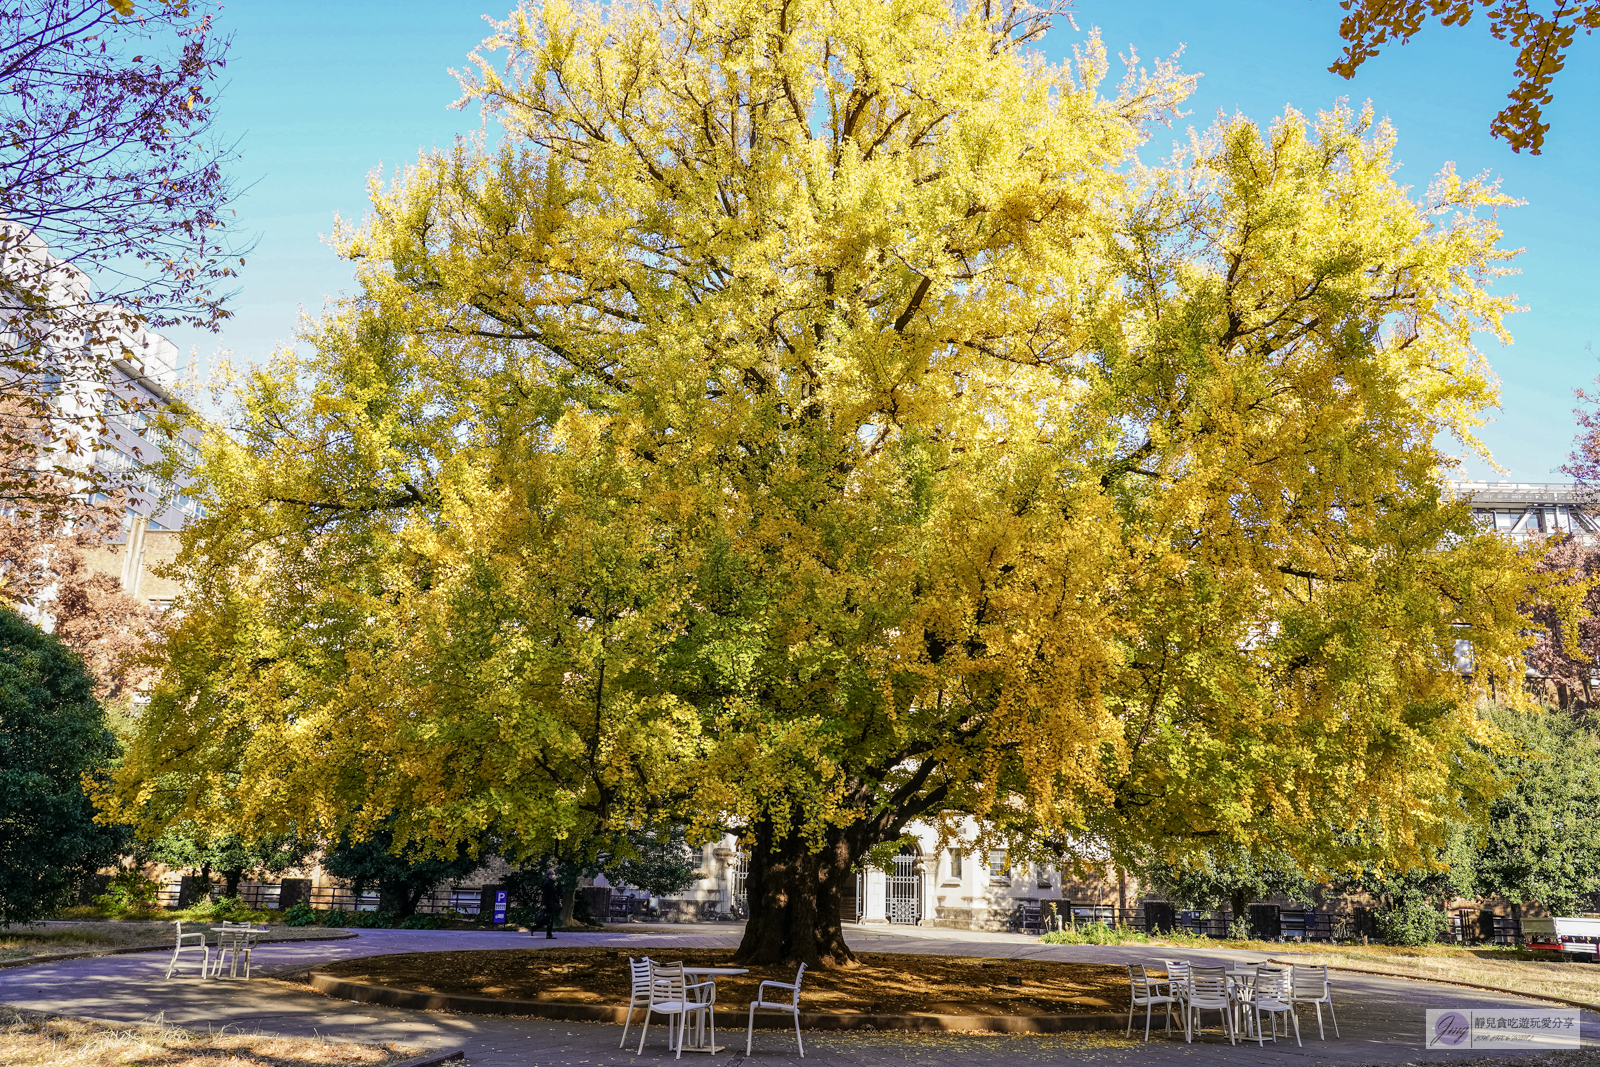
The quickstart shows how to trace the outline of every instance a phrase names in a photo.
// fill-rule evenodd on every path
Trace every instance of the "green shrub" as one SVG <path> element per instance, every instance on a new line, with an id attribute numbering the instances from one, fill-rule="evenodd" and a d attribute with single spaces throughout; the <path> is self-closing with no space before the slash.
<path id="1" fill-rule="evenodd" d="M 183 916 L 186 920 L 199 921 L 222 921 L 226 915 L 231 921 L 231 912 L 241 904 L 236 898 L 220 898 L 204 897 L 183 910 Z"/>
<path id="2" fill-rule="evenodd" d="M 430 930 L 443 928 L 444 920 L 436 915 L 418 913 L 407 917 L 399 923 L 399 928 L 411 930 Z"/>
<path id="3" fill-rule="evenodd" d="M 385 928 L 393 926 L 392 917 L 385 913 L 376 911 L 358 911 L 351 914 L 346 925 L 360 929 Z"/>
<path id="4" fill-rule="evenodd" d="M 299 902 L 287 909 L 284 914 L 284 921 L 287 926 L 294 927 L 303 927 L 316 924 L 318 920 L 317 912 L 307 903 Z"/>
<path id="5" fill-rule="evenodd" d="M 1041 941 L 1048 944 L 1091 944 L 1104 945 L 1147 942 L 1151 939 L 1143 932 L 1126 926 L 1111 927 L 1101 922 L 1094 922 L 1047 933 L 1042 936 Z"/>
<path id="6" fill-rule="evenodd" d="M 319 920 L 322 925 L 328 927 L 345 927 L 350 925 L 351 913 L 337 909 L 331 909 L 320 914 Z"/>
<path id="7" fill-rule="evenodd" d="M 1380 914 L 1377 919 L 1378 933 L 1386 944 L 1397 946 L 1421 946 L 1436 943 L 1450 928 L 1449 917 L 1442 911 L 1424 900 L 1411 899 L 1402 901 L 1394 907 Z"/>
<path id="8" fill-rule="evenodd" d="M 125 868 L 109 881 L 106 894 L 95 897 L 92 902 L 106 913 L 116 916 L 155 911 L 160 882 L 144 875 L 143 871 L 137 868 Z"/>
<path id="9" fill-rule="evenodd" d="M 185 909 L 169 913 L 173 919 L 188 922 L 218 922 L 222 921 L 260 923 L 269 922 L 273 916 L 268 911 L 247 907 L 239 897 L 204 898 Z"/>

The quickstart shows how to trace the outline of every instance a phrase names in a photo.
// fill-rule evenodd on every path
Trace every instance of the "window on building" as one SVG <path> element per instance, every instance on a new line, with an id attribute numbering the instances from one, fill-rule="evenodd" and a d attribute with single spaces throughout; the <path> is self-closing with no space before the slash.
<path id="1" fill-rule="evenodd" d="M 957 881 L 963 877 L 963 854 L 961 849 L 951 849 L 949 852 L 949 868 L 950 878 Z"/>
<path id="2" fill-rule="evenodd" d="M 1054 879 L 1050 868 L 1042 863 L 1035 866 L 1036 882 L 1036 887 L 1042 889 L 1052 888 Z"/>
<path id="3" fill-rule="evenodd" d="M 989 874 L 992 879 L 1010 879 L 1010 870 L 1007 851 L 1003 850 L 992 850 L 989 854 Z"/>

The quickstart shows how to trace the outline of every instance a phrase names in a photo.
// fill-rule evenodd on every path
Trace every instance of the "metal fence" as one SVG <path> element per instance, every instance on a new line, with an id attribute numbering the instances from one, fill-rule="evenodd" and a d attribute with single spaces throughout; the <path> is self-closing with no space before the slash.
<path id="1" fill-rule="evenodd" d="M 1014 910 L 1010 925 L 1013 930 L 1038 933 L 1095 923 L 1111 926 L 1120 925 L 1147 933 L 1178 932 L 1219 939 L 1228 938 L 1233 921 L 1230 908 L 1217 913 L 1188 910 L 1160 902 L 1145 902 L 1130 908 L 1101 905 L 1084 905 L 1061 901 L 1024 901 Z M 1271 941 L 1350 942 L 1378 938 L 1377 911 L 1363 907 L 1340 913 L 1316 908 L 1298 909 L 1254 903 L 1243 916 L 1252 938 Z M 1513 945 L 1523 942 L 1518 918 L 1498 915 L 1491 911 L 1462 909 L 1450 913 L 1450 928 L 1440 940 L 1447 943 Z"/>
<path id="2" fill-rule="evenodd" d="M 278 910 L 303 901 L 318 910 L 377 911 L 380 896 L 375 889 L 357 896 L 349 887 L 333 885 L 312 885 L 309 880 L 287 880 L 279 883 L 240 882 L 237 895 L 245 906 L 265 910 Z M 482 907 L 483 891 L 481 887 L 440 887 L 423 896 L 418 904 L 417 912 L 427 914 L 444 914 L 453 912 L 476 917 Z M 187 877 L 162 884 L 157 896 L 157 905 L 164 908 L 181 908 L 197 902 L 203 892 L 198 879 Z M 220 896 L 224 889 L 221 882 L 214 879 L 211 884 L 211 896 Z"/>
<path id="3" fill-rule="evenodd" d="M 248 881 L 239 883 L 237 894 L 244 906 L 265 910 L 282 910 L 301 902 L 319 911 L 374 912 L 380 908 L 380 896 L 375 889 L 356 895 L 348 885 L 313 885 L 309 879 L 287 879 L 276 883 Z M 421 897 L 415 910 L 421 914 L 475 917 L 492 911 L 496 893 L 504 886 L 441 886 Z M 582 887 L 578 891 L 590 916 L 599 921 L 624 921 L 649 914 L 648 902 L 638 893 L 616 892 L 606 887 Z M 170 909 L 186 907 L 197 902 L 206 891 L 197 877 L 185 877 L 165 882 L 157 892 L 157 906 Z M 81 902 L 87 904 L 107 889 L 108 876 L 96 875 L 81 890 Z M 690 914 L 678 918 L 680 922 L 716 918 L 709 909 L 697 905 Z M 215 879 L 210 884 L 210 896 L 221 896 L 224 885 Z"/>

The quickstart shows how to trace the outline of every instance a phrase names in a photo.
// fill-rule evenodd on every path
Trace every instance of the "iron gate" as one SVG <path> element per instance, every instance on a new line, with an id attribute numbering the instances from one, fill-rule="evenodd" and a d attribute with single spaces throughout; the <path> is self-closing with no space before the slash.
<path id="1" fill-rule="evenodd" d="M 918 869 L 920 856 L 908 847 L 895 857 L 893 868 L 887 879 L 887 918 L 890 923 L 916 924 L 922 919 L 922 876 Z"/>
<path id="2" fill-rule="evenodd" d="M 842 921 L 860 922 L 865 912 L 866 895 L 865 890 L 865 873 L 857 870 L 847 882 L 846 895 L 841 907 L 841 917 Z"/>

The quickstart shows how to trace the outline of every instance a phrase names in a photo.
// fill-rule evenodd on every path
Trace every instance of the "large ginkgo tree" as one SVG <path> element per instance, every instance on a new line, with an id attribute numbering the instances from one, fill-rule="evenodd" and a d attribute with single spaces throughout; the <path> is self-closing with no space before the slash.
<path id="1" fill-rule="evenodd" d="M 108 804 L 133 818 L 390 834 L 446 852 L 491 840 L 533 853 L 664 823 L 738 834 L 750 856 L 743 960 L 848 963 L 838 907 L 855 868 L 921 822 L 976 818 L 986 834 L 1071 858 L 1268 843 L 1311 865 L 1411 856 L 1484 791 L 1475 690 L 1514 683 L 1531 567 L 1442 493 L 1447 447 L 1464 447 L 1496 388 L 1472 335 L 1501 329 L 1495 187 L 1446 173 L 1422 196 L 1395 182 L 1392 133 L 1363 114 L 1285 115 L 1269 131 L 1228 119 L 1156 168 L 1134 155 L 1191 84 L 1165 63 L 1104 88 L 1105 54 L 1091 34 L 1058 64 L 1040 58 L 1051 13 L 1016 2 L 725 0 L 572 6 L 558 0 L 513 12 L 462 79 L 492 136 L 427 156 L 374 198 L 371 218 L 341 238 L 361 288 L 311 328 L 308 347 L 242 379 L 194 474 L 210 493 L 176 564 L 188 587 L 164 672 Z M 1474 642 L 1476 673 L 1449 669 L 1462 636 Z"/>

